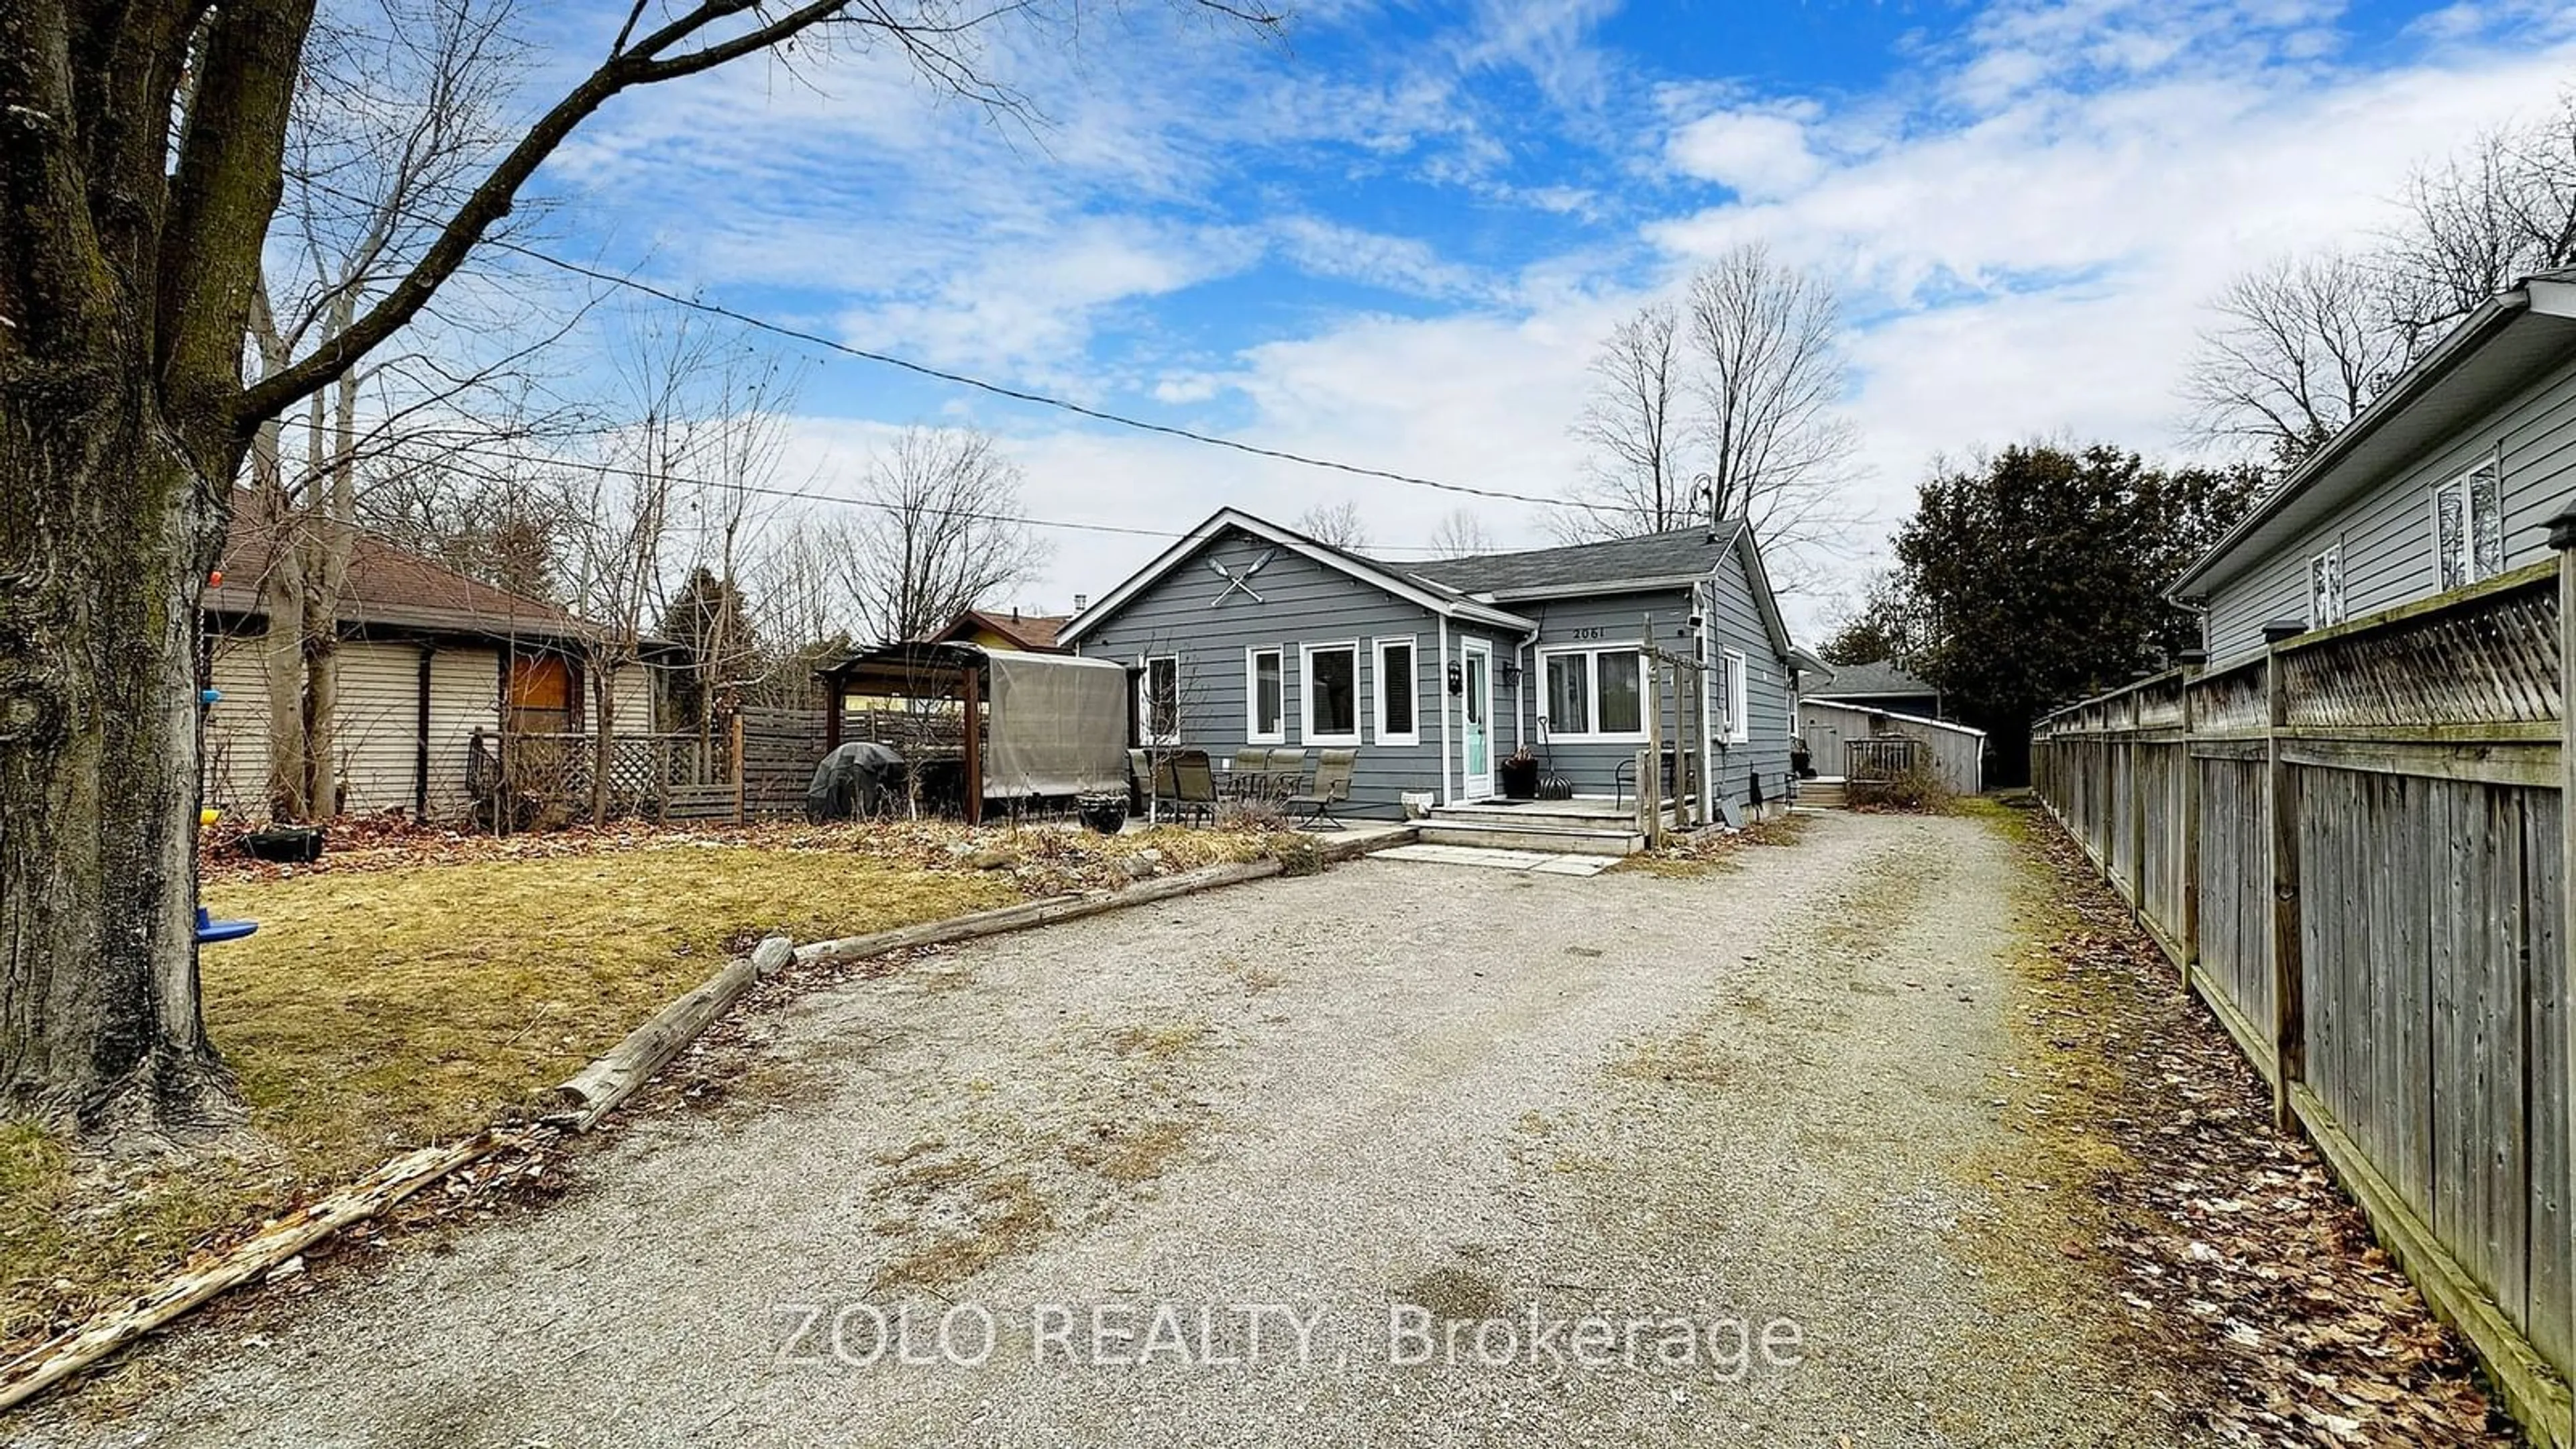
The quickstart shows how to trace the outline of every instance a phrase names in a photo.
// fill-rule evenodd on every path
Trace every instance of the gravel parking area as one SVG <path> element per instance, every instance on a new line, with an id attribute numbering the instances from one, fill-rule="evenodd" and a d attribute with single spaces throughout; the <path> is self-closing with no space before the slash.
<path id="1" fill-rule="evenodd" d="M 963 948 L 802 996 L 763 1022 L 746 1087 L 714 1109 L 645 1116 L 573 1164 L 580 1185 L 544 1213 L 448 1235 L 278 1313 L 215 1322 L 149 1349 L 160 1390 L 129 1419 L 88 1426 L 57 1407 L 25 1434 L 36 1443 L 502 1445 L 1638 1442 L 1842 1446 L 2172 1443 L 2153 1365 L 2114 1347 L 2116 1297 L 2091 1266 L 2007 1226 L 2026 1191 L 2002 1118 L 2015 950 L 2034 881 L 1991 825 L 1970 819 L 1832 816 L 1794 846 L 1745 849 L 1741 869 L 1687 880 L 1618 872 L 1590 879 L 1382 861 L 1208 894 Z"/>

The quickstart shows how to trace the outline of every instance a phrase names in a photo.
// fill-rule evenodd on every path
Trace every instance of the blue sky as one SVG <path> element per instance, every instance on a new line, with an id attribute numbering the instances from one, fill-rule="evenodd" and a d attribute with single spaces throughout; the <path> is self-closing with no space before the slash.
<path id="1" fill-rule="evenodd" d="M 1282 45 L 1260 45 L 1139 0 L 1070 34 L 997 31 L 983 64 L 1029 97 L 1034 122 L 1001 122 L 932 96 L 883 55 L 749 65 L 618 102 L 545 172 L 571 247 L 666 285 L 887 351 L 1175 424 L 1404 472 L 1546 496 L 1562 491 L 1584 461 L 1570 437 L 1593 347 L 1612 322 L 1730 243 L 1752 237 L 1831 277 L 1845 297 L 1869 525 L 1792 613 L 1814 633 L 1835 579 L 1867 567 L 1930 465 L 2030 435 L 2098 436 L 2169 452 L 2181 433 L 2175 387 L 2202 301 L 2240 266 L 2383 226 L 2408 165 L 2497 122 L 2539 111 L 2576 78 L 2576 11 L 2512 0 L 2439 6 L 2288 0 L 2050 0 L 1617 4 L 1615 0 L 1305 4 Z M 1418 549 L 1457 497 L 1244 459 L 929 384 L 855 360 L 817 358 L 795 420 L 788 481 L 828 494 L 862 471 L 870 443 L 908 421 L 972 421 L 1000 435 L 1025 469 L 1031 513 L 1173 533 L 1225 503 L 1288 520 L 1312 502 L 1356 501 L 1381 548 Z M 1152 537 L 1067 532 L 1021 602 L 1052 608 L 1107 589 L 1158 546 Z M 1481 516 L 1506 543 L 1543 540 L 1541 509 L 1494 503 Z M 568 38 L 615 24 L 587 5 L 548 17 Z"/>

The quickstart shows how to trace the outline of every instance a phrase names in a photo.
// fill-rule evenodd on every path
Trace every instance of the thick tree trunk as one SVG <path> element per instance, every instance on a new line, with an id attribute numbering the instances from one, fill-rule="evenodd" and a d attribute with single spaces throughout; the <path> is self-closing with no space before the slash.
<path id="1" fill-rule="evenodd" d="M 221 1127 L 239 1117 L 230 1083 L 206 1039 L 198 1007 L 193 908 L 201 730 L 196 642 L 200 590 L 219 538 L 218 502 L 235 459 L 210 481 L 159 415 L 140 369 L 105 368 L 82 380 L 51 372 L 56 385 L 0 389 L 0 756 L 0 1108 L 70 1115 L 91 1135 L 127 1138 Z"/>

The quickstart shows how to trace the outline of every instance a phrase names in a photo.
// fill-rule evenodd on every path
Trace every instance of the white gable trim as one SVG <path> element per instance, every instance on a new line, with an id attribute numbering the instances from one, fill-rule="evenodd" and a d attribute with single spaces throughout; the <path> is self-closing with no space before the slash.
<path id="1" fill-rule="evenodd" d="M 1370 567 L 1344 553 L 1234 508 L 1222 509 L 1073 620 L 1058 635 L 1058 644 L 1074 644 L 1184 563 L 1229 527 L 1300 554 L 1320 565 L 1441 615 L 1524 632 L 1535 631 L 1537 624 L 1521 616 L 1453 594 L 1435 592 L 1410 579 Z"/>

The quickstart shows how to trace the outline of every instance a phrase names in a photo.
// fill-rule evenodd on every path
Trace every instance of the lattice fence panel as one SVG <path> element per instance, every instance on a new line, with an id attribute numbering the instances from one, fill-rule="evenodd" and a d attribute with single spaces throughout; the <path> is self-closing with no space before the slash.
<path id="1" fill-rule="evenodd" d="M 2558 719 L 2562 692 L 2555 579 L 2468 600 L 2452 607 L 2281 653 L 2289 725 L 2296 728 L 2429 727 L 2550 722 Z"/>
<path id="2" fill-rule="evenodd" d="M 2206 675 L 2192 682 L 2192 726 L 2195 733 L 2220 733 L 2262 730 L 2268 726 L 2263 660 L 2259 658 L 2218 673 Z"/>

